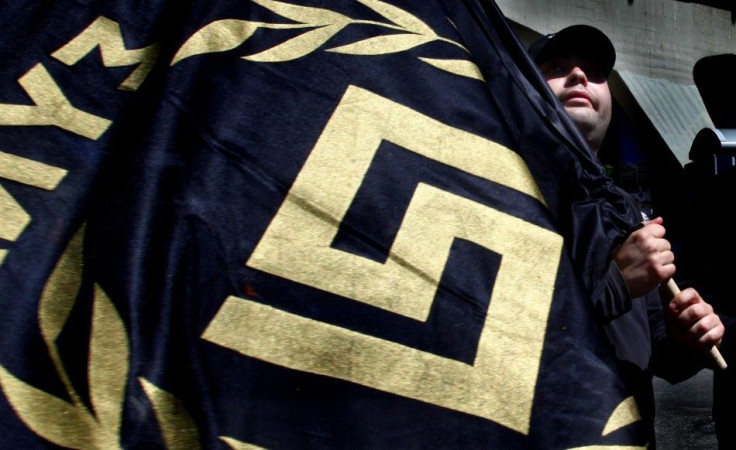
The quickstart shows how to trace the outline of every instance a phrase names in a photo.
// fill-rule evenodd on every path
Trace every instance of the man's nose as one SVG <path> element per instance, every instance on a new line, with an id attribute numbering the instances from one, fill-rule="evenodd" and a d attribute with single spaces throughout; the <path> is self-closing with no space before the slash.
<path id="1" fill-rule="evenodd" d="M 569 80 L 578 82 L 582 84 L 587 84 L 588 80 L 587 75 L 581 67 L 576 65 L 577 66 L 573 66 L 568 75 Z"/>

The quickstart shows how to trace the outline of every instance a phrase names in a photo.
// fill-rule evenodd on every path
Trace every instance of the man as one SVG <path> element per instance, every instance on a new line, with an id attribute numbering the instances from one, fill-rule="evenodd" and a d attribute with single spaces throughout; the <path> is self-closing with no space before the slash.
<path id="1" fill-rule="evenodd" d="M 664 309 L 656 288 L 675 274 L 674 254 L 667 240 L 661 216 L 650 221 L 643 213 L 644 222 L 613 253 L 613 260 L 606 276 L 604 292 L 594 293 L 593 300 L 613 348 L 637 386 L 635 396 L 644 420 L 649 423 L 651 443 L 654 447 L 654 402 L 652 376 L 656 375 L 673 383 L 689 378 L 707 365 L 703 351 L 721 343 L 724 329 L 720 319 L 694 289 L 688 288 L 673 296 Z M 601 31 L 586 25 L 575 25 L 536 40 L 529 48 L 529 52 L 552 91 L 576 125 L 593 152 L 597 154 L 604 140 L 612 118 L 612 99 L 607 81 L 616 59 L 615 50 L 610 40 Z"/>

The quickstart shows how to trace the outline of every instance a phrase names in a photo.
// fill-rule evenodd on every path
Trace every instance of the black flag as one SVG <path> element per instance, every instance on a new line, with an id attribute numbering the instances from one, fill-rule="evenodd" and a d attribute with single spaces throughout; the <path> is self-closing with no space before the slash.
<path id="1" fill-rule="evenodd" d="M 0 126 L 0 434 L 3 448 L 580 448 L 596 446 L 645 447 L 647 435 L 629 386 L 601 333 L 590 299 L 609 261 L 611 247 L 638 219 L 628 199 L 612 186 L 562 110 L 557 110 L 518 40 L 493 2 L 378 0 L 323 2 L 318 0 L 47 2 L 20 1 L 3 6 Z"/>

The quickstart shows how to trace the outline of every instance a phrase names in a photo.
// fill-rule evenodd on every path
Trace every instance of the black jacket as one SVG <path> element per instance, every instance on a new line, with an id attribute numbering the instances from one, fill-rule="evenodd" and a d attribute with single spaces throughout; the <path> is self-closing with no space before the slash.
<path id="1" fill-rule="evenodd" d="M 635 388 L 634 396 L 641 415 L 650 430 L 650 448 L 655 448 L 654 431 L 654 418 L 655 410 L 652 377 L 657 376 L 673 384 L 688 379 L 704 368 L 709 367 L 709 362 L 703 352 L 674 340 L 667 335 L 661 298 L 656 289 L 643 297 L 631 298 L 623 278 L 613 261 L 606 275 L 605 288 L 594 301 L 597 310 L 602 320 L 603 328 L 615 353 L 625 368 L 625 373 L 630 377 Z"/>

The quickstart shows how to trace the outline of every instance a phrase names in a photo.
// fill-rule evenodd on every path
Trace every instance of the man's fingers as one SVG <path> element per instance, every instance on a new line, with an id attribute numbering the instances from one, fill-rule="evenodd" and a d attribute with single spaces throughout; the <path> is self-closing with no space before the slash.
<path id="1" fill-rule="evenodd" d="M 670 262 L 670 263 L 659 265 L 653 269 L 655 270 L 654 275 L 660 282 L 668 279 L 673 277 L 676 272 L 676 266 Z"/>
<path id="2" fill-rule="evenodd" d="M 649 254 L 647 259 L 650 264 L 654 266 L 674 265 L 675 260 L 675 256 L 673 252 L 669 250 L 663 250 L 665 251 L 656 252 Z"/>
<path id="3" fill-rule="evenodd" d="M 715 315 L 714 315 L 703 318 L 691 327 L 690 333 L 693 338 L 696 339 L 699 346 L 706 349 L 713 345 L 719 345 L 723 336 L 725 328 Z"/>
<path id="4" fill-rule="evenodd" d="M 656 217 L 647 221 L 643 221 L 642 224 L 646 226 L 648 224 L 653 224 L 651 223 L 659 224 L 659 225 L 663 224 L 663 219 L 661 216 L 657 216 L 659 217 Z"/>
<path id="5" fill-rule="evenodd" d="M 672 298 L 670 302 L 670 309 L 673 309 L 679 312 L 683 312 L 687 309 L 697 304 L 704 308 L 709 309 L 712 313 L 712 307 L 702 299 L 696 290 L 692 288 L 686 288 L 674 296 Z M 690 314 L 695 314 L 696 311 L 703 311 L 698 308 L 698 309 L 691 311 Z"/>
<path id="6" fill-rule="evenodd" d="M 666 229 L 662 225 L 654 223 L 650 223 L 636 231 L 641 235 L 645 237 L 654 237 L 660 239 L 664 237 L 666 233 Z"/>
<path id="7" fill-rule="evenodd" d="M 662 252 L 650 254 L 648 258 L 648 264 L 645 268 L 648 272 L 650 276 L 655 277 L 660 282 L 673 277 L 676 271 L 675 256 L 673 252 L 669 251 L 664 251 Z"/>
<path id="8" fill-rule="evenodd" d="M 695 341 L 699 347 L 706 349 L 710 346 L 719 344 L 722 338 L 725 329 L 719 317 L 715 314 L 711 305 L 707 303 L 692 289 L 689 289 L 674 297 L 676 298 L 670 303 L 670 309 L 677 314 L 677 321 L 682 330 L 689 336 L 689 339 Z"/>

